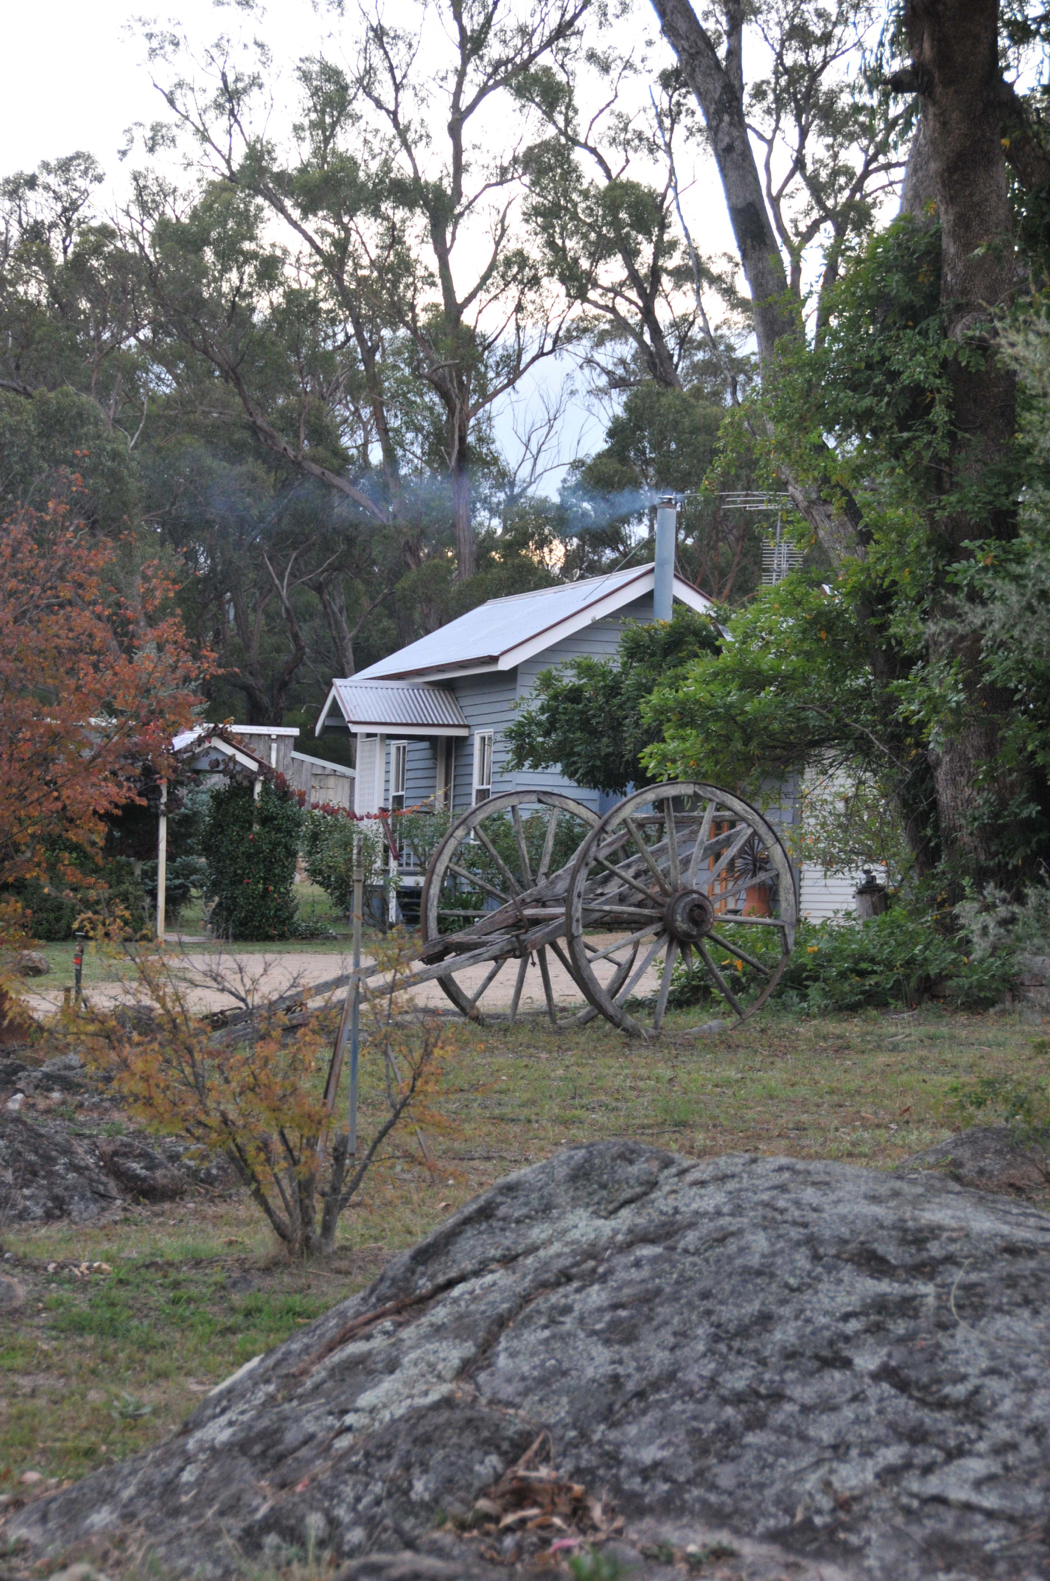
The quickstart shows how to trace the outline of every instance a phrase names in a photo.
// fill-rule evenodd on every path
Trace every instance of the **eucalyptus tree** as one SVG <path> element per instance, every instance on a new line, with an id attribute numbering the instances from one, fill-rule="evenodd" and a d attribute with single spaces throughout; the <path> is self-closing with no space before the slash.
<path id="1" fill-rule="evenodd" d="M 957 875 L 996 876 L 1045 835 L 1050 796 L 1043 771 L 1005 752 L 1002 724 L 1013 704 L 1004 689 L 991 686 L 971 631 L 962 637 L 950 618 L 954 587 L 977 546 L 1014 540 L 1021 478 L 1016 466 L 1015 376 L 996 351 L 995 318 L 1014 303 L 1025 276 L 1017 255 L 1008 162 L 1016 195 L 1045 186 L 1050 169 L 1033 107 L 1007 82 L 1012 41 L 1039 9 L 1019 4 L 1001 16 L 998 0 L 911 0 L 882 41 L 882 56 L 897 51 L 906 61 L 892 74 L 846 72 L 872 10 L 785 0 L 752 13 L 738 0 L 695 8 L 686 0 L 653 0 L 664 31 L 701 108 L 750 294 L 762 373 L 775 392 L 776 444 L 785 486 L 847 581 L 882 706 L 887 750 L 920 766 L 930 784 L 925 860 L 938 847 Z M 858 283 L 840 296 L 835 282 L 873 220 L 871 197 L 893 176 L 896 140 L 918 120 L 903 198 L 918 228 L 937 222 L 914 277 L 883 275 L 881 304 L 862 288 L 884 265 L 896 269 L 911 245 L 905 238 L 852 261 Z M 828 364 L 818 354 L 836 307 L 854 332 L 850 347 L 834 328 L 839 428 L 828 418 Z M 883 352 L 881 416 L 875 430 L 855 417 L 869 401 L 871 361 Z M 812 339 L 806 345 L 803 307 L 807 248 L 817 263 Z M 886 290 L 923 307 L 923 331 L 911 338 Z M 757 70 L 748 71 L 749 27 L 766 33 Z M 895 333 L 871 340 L 872 313 Z M 924 407 L 905 428 L 912 394 Z M 850 466 L 859 446 L 868 471 Z M 910 579 L 922 599 L 902 598 Z"/>
<path id="2" fill-rule="evenodd" d="M 519 84 L 518 93 L 534 107 L 544 134 L 528 148 L 524 163 L 530 193 L 525 214 L 539 245 L 544 266 L 578 310 L 572 328 L 574 344 L 586 346 L 587 359 L 609 390 L 629 388 L 646 378 L 668 389 L 681 389 L 684 369 L 707 325 L 700 287 L 711 284 L 711 267 L 686 251 L 679 229 L 673 147 L 693 118 L 688 94 L 674 74 L 664 73 L 658 102 L 638 93 L 645 72 L 639 61 L 609 51 L 589 53 L 584 62 L 568 51 L 535 69 Z"/>
<path id="3" fill-rule="evenodd" d="M 108 428 L 122 428 L 132 445 L 141 430 L 149 389 L 149 371 L 140 355 L 137 337 L 143 321 L 144 304 L 135 259 L 118 246 L 114 228 L 98 216 L 95 199 L 104 174 L 92 156 L 81 151 L 0 179 L 0 389 L 25 397 L 66 387 L 92 399 Z"/>
<path id="4" fill-rule="evenodd" d="M 204 53 L 204 80 L 177 76 L 182 41 L 151 35 L 152 60 L 169 77 L 159 85 L 176 124 L 192 135 L 201 172 L 247 200 L 262 204 L 295 267 L 334 317 L 359 380 L 382 489 L 370 492 L 312 463 L 304 447 L 288 440 L 267 418 L 255 388 L 213 343 L 205 351 L 234 387 L 259 438 L 295 465 L 343 493 L 378 524 L 401 523 L 413 515 L 405 492 L 408 460 L 399 429 L 405 370 L 435 401 L 442 417 L 440 441 L 459 578 L 468 579 L 476 565 L 471 493 L 472 436 L 479 419 L 559 344 L 566 309 L 515 231 L 521 198 L 519 122 L 511 90 L 551 52 L 574 38 L 591 0 L 541 0 L 527 15 L 510 13 L 505 0 L 421 0 L 392 19 L 380 12 L 360 16 L 357 36 L 347 40 L 345 65 L 328 58 L 303 59 L 296 70 L 300 97 L 291 147 L 266 135 L 267 59 L 238 68 L 226 40 Z"/>

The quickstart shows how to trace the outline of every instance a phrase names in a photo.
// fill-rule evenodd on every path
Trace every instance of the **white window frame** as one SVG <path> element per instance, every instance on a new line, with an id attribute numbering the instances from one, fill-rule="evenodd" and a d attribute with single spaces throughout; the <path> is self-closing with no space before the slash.
<path id="1" fill-rule="evenodd" d="M 477 805 L 491 797 L 492 793 L 494 735 L 493 730 L 475 731 L 474 740 L 472 794 L 472 805 Z"/>
<path id="2" fill-rule="evenodd" d="M 395 740 L 390 742 L 390 766 L 389 799 L 391 811 L 403 811 L 406 804 L 407 762 L 407 740 Z"/>

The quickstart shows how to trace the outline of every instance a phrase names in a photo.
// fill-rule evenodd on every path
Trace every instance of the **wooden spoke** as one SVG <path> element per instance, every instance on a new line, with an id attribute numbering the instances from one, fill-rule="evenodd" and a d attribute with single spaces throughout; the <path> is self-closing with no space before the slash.
<path id="1" fill-rule="evenodd" d="M 688 887 L 692 887 L 695 883 L 697 864 L 708 841 L 716 804 L 712 799 L 707 803 L 700 828 L 687 871 L 686 883 Z"/>
<path id="2" fill-rule="evenodd" d="M 557 1008 L 554 999 L 546 950 L 543 946 L 536 953 L 540 968 L 541 977 L 551 1023 L 553 1027 L 557 1025 Z"/>
<path id="3" fill-rule="evenodd" d="M 655 916 L 649 924 L 633 933 L 603 948 L 591 947 L 590 960 L 592 962 L 612 957 L 615 952 L 638 942 L 656 929 L 662 927 L 662 919 Z"/>
<path id="4" fill-rule="evenodd" d="M 509 1020 L 511 1025 L 515 1023 L 519 1004 L 527 973 L 530 957 L 524 956 L 519 963 L 509 1014 Z"/>
<path id="5" fill-rule="evenodd" d="M 754 968 L 768 978 L 772 976 L 772 968 L 744 950 L 737 944 L 729 942 L 719 935 L 712 932 L 708 934 L 709 941 L 729 951 L 738 958 Z"/>
<path id="6" fill-rule="evenodd" d="M 728 847 L 713 868 L 704 872 L 700 875 L 703 886 L 710 895 L 713 886 L 727 866 L 739 852 L 750 836 L 751 831 L 746 824 L 728 832 L 736 835 L 736 839 Z"/>
<path id="7" fill-rule="evenodd" d="M 617 1002 L 623 1003 L 629 998 L 632 991 L 652 962 L 664 942 L 666 935 L 661 932 L 629 979 L 616 995 Z"/>
<path id="8" fill-rule="evenodd" d="M 476 1007 L 482 996 L 506 963 L 501 957 L 493 966 L 478 989 L 470 998 L 470 1005 Z"/>
<path id="9" fill-rule="evenodd" d="M 735 914 L 729 919 L 734 927 L 744 926 L 753 927 L 774 927 L 785 931 L 789 925 L 783 918 L 740 915 Z"/>
<path id="10" fill-rule="evenodd" d="M 630 817 L 625 817 L 624 823 L 645 863 L 657 883 L 666 894 L 670 895 L 672 891 L 667 878 L 654 860 L 649 849 L 635 823 Z"/>
<path id="11" fill-rule="evenodd" d="M 745 1012 L 739 1001 L 730 988 L 718 967 L 716 966 L 704 944 L 700 943 L 698 948 L 709 974 L 715 982 L 723 995 L 739 1018 L 743 1019 Z"/>
<path id="12" fill-rule="evenodd" d="M 517 847 L 521 863 L 522 874 L 525 881 L 525 888 L 531 888 L 533 882 L 519 806 L 515 805 L 511 809 L 511 815 Z"/>
<path id="13" fill-rule="evenodd" d="M 509 897 L 479 876 L 472 874 L 465 869 L 454 863 L 450 863 L 448 870 L 463 879 L 473 887 L 481 889 L 488 893 L 503 904 L 507 903 Z"/>
<path id="14" fill-rule="evenodd" d="M 681 888 L 681 871 L 678 847 L 678 836 L 673 801 L 667 800 L 665 807 L 665 820 L 669 875 L 672 892 Z"/>
<path id="15" fill-rule="evenodd" d="M 511 895 L 516 896 L 522 894 L 522 889 L 505 863 L 498 853 L 479 822 L 475 827 L 473 831 L 498 869 L 502 874 L 509 886 Z"/>
<path id="16" fill-rule="evenodd" d="M 653 1021 L 653 1028 L 657 1033 L 661 1030 L 666 1010 L 668 997 L 672 984 L 672 976 L 679 949 L 677 941 L 672 939 L 668 944 L 664 962 L 662 978 L 657 998 Z"/>
<path id="17" fill-rule="evenodd" d="M 549 865 L 553 855 L 555 832 L 560 816 L 559 809 L 555 808 L 551 810 L 537 872 L 537 881 L 541 880 L 547 876 Z"/>
<path id="18" fill-rule="evenodd" d="M 642 883 L 609 862 L 599 855 L 596 859 L 598 865 L 619 880 L 621 885 L 627 885 L 633 888 L 655 906 L 660 904 L 659 899 L 652 894 Z M 608 907 L 609 897 L 602 897 Z"/>

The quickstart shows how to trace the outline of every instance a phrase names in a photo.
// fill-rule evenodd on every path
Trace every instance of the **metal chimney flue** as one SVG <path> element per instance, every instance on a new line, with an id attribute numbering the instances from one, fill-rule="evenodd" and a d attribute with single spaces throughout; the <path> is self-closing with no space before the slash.
<path id="1" fill-rule="evenodd" d="M 656 514 L 655 543 L 654 616 L 659 621 L 671 621 L 673 612 L 673 589 L 677 528 L 677 504 L 674 496 L 665 496 L 659 503 Z"/>

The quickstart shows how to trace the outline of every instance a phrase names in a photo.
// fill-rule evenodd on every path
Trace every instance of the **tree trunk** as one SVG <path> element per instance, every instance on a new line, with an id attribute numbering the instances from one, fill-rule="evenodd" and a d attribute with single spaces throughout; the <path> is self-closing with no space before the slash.
<path id="1" fill-rule="evenodd" d="M 468 435 L 466 421 L 458 422 L 456 414 L 449 423 L 453 431 L 450 453 L 450 472 L 453 524 L 457 562 L 456 581 L 468 581 L 476 572 L 476 541 L 472 517 L 472 493 L 468 465 Z"/>
<path id="2" fill-rule="evenodd" d="M 725 6 L 726 48 L 724 65 L 688 0 L 652 0 L 664 33 L 678 57 L 683 76 L 700 104 L 712 146 L 739 255 L 751 296 L 760 360 L 766 364 L 783 334 L 798 333 L 798 321 L 787 301 L 788 280 L 766 204 L 763 187 L 748 136 L 743 100 L 742 39 L 744 12 L 742 0 L 729 0 Z"/>
<path id="3" fill-rule="evenodd" d="M 1017 532 L 1013 499 L 987 499 L 986 479 L 998 476 L 1008 459 L 1016 429 L 1016 379 L 996 355 L 993 312 L 1010 301 L 1017 279 L 1002 133 L 997 0 L 910 0 L 905 16 L 914 76 L 922 97 L 922 130 L 927 148 L 942 237 L 941 297 L 949 338 L 961 348 L 948 367 L 954 421 L 949 451 L 934 481 L 945 506 L 931 517 L 931 533 L 944 539 L 948 564 L 967 556 L 966 542 L 988 538 L 1009 539 Z M 931 658 L 956 664 L 965 691 L 957 724 L 930 754 L 945 855 L 971 870 L 994 867 L 1002 813 L 1026 788 L 1021 775 L 1000 770 L 1000 720 L 1010 709 L 1009 695 L 982 684 L 979 641 L 953 634 L 944 599 L 934 601 Z"/>
<path id="4" fill-rule="evenodd" d="M 355 674 L 356 668 L 353 641 L 348 624 L 342 574 L 331 578 L 325 577 L 311 584 L 318 595 L 333 644 L 337 668 L 336 672 L 340 678 L 350 678 Z"/>
<path id="5" fill-rule="evenodd" d="M 940 461 L 935 486 L 944 506 L 930 515 L 930 532 L 942 539 L 946 567 L 966 556 L 968 540 L 1015 535 L 1015 510 L 1000 482 L 1000 498 L 988 497 L 1005 470 L 1015 431 L 1015 379 L 996 357 L 993 312 L 1011 298 L 1017 278 L 1007 186 L 1003 118 L 1023 121 L 1023 110 L 1000 74 L 998 0 L 907 0 L 904 21 L 914 61 L 890 83 L 899 91 L 921 93 L 922 121 L 902 194 L 902 209 L 922 215 L 932 197 L 942 229 L 942 298 L 949 335 L 961 348 L 950 366 L 954 427 L 948 457 Z M 687 0 L 652 0 L 664 30 L 705 118 L 742 264 L 752 296 L 760 358 L 767 366 L 780 339 L 799 330 L 785 299 L 788 283 L 748 137 L 743 109 L 742 0 L 727 0 L 723 7 L 726 42 L 723 61 Z M 1011 804 L 1032 789 L 1022 775 L 1000 770 L 1000 718 L 1011 704 L 1008 697 L 982 684 L 978 643 L 952 633 L 949 598 L 935 589 L 929 656 L 956 664 L 964 692 L 958 717 L 928 755 L 937 816 L 923 818 L 918 803 L 908 823 L 913 835 L 924 822 L 923 864 L 930 862 L 929 835 L 938 829 L 945 856 L 976 875 L 994 875 L 996 835 L 1014 814 Z M 866 550 L 865 526 L 852 500 L 839 505 L 786 475 L 790 496 L 835 563 Z M 861 612 L 876 678 L 893 678 L 882 622 Z M 1033 180 L 1050 170 L 1050 160 L 1021 136 Z"/>

